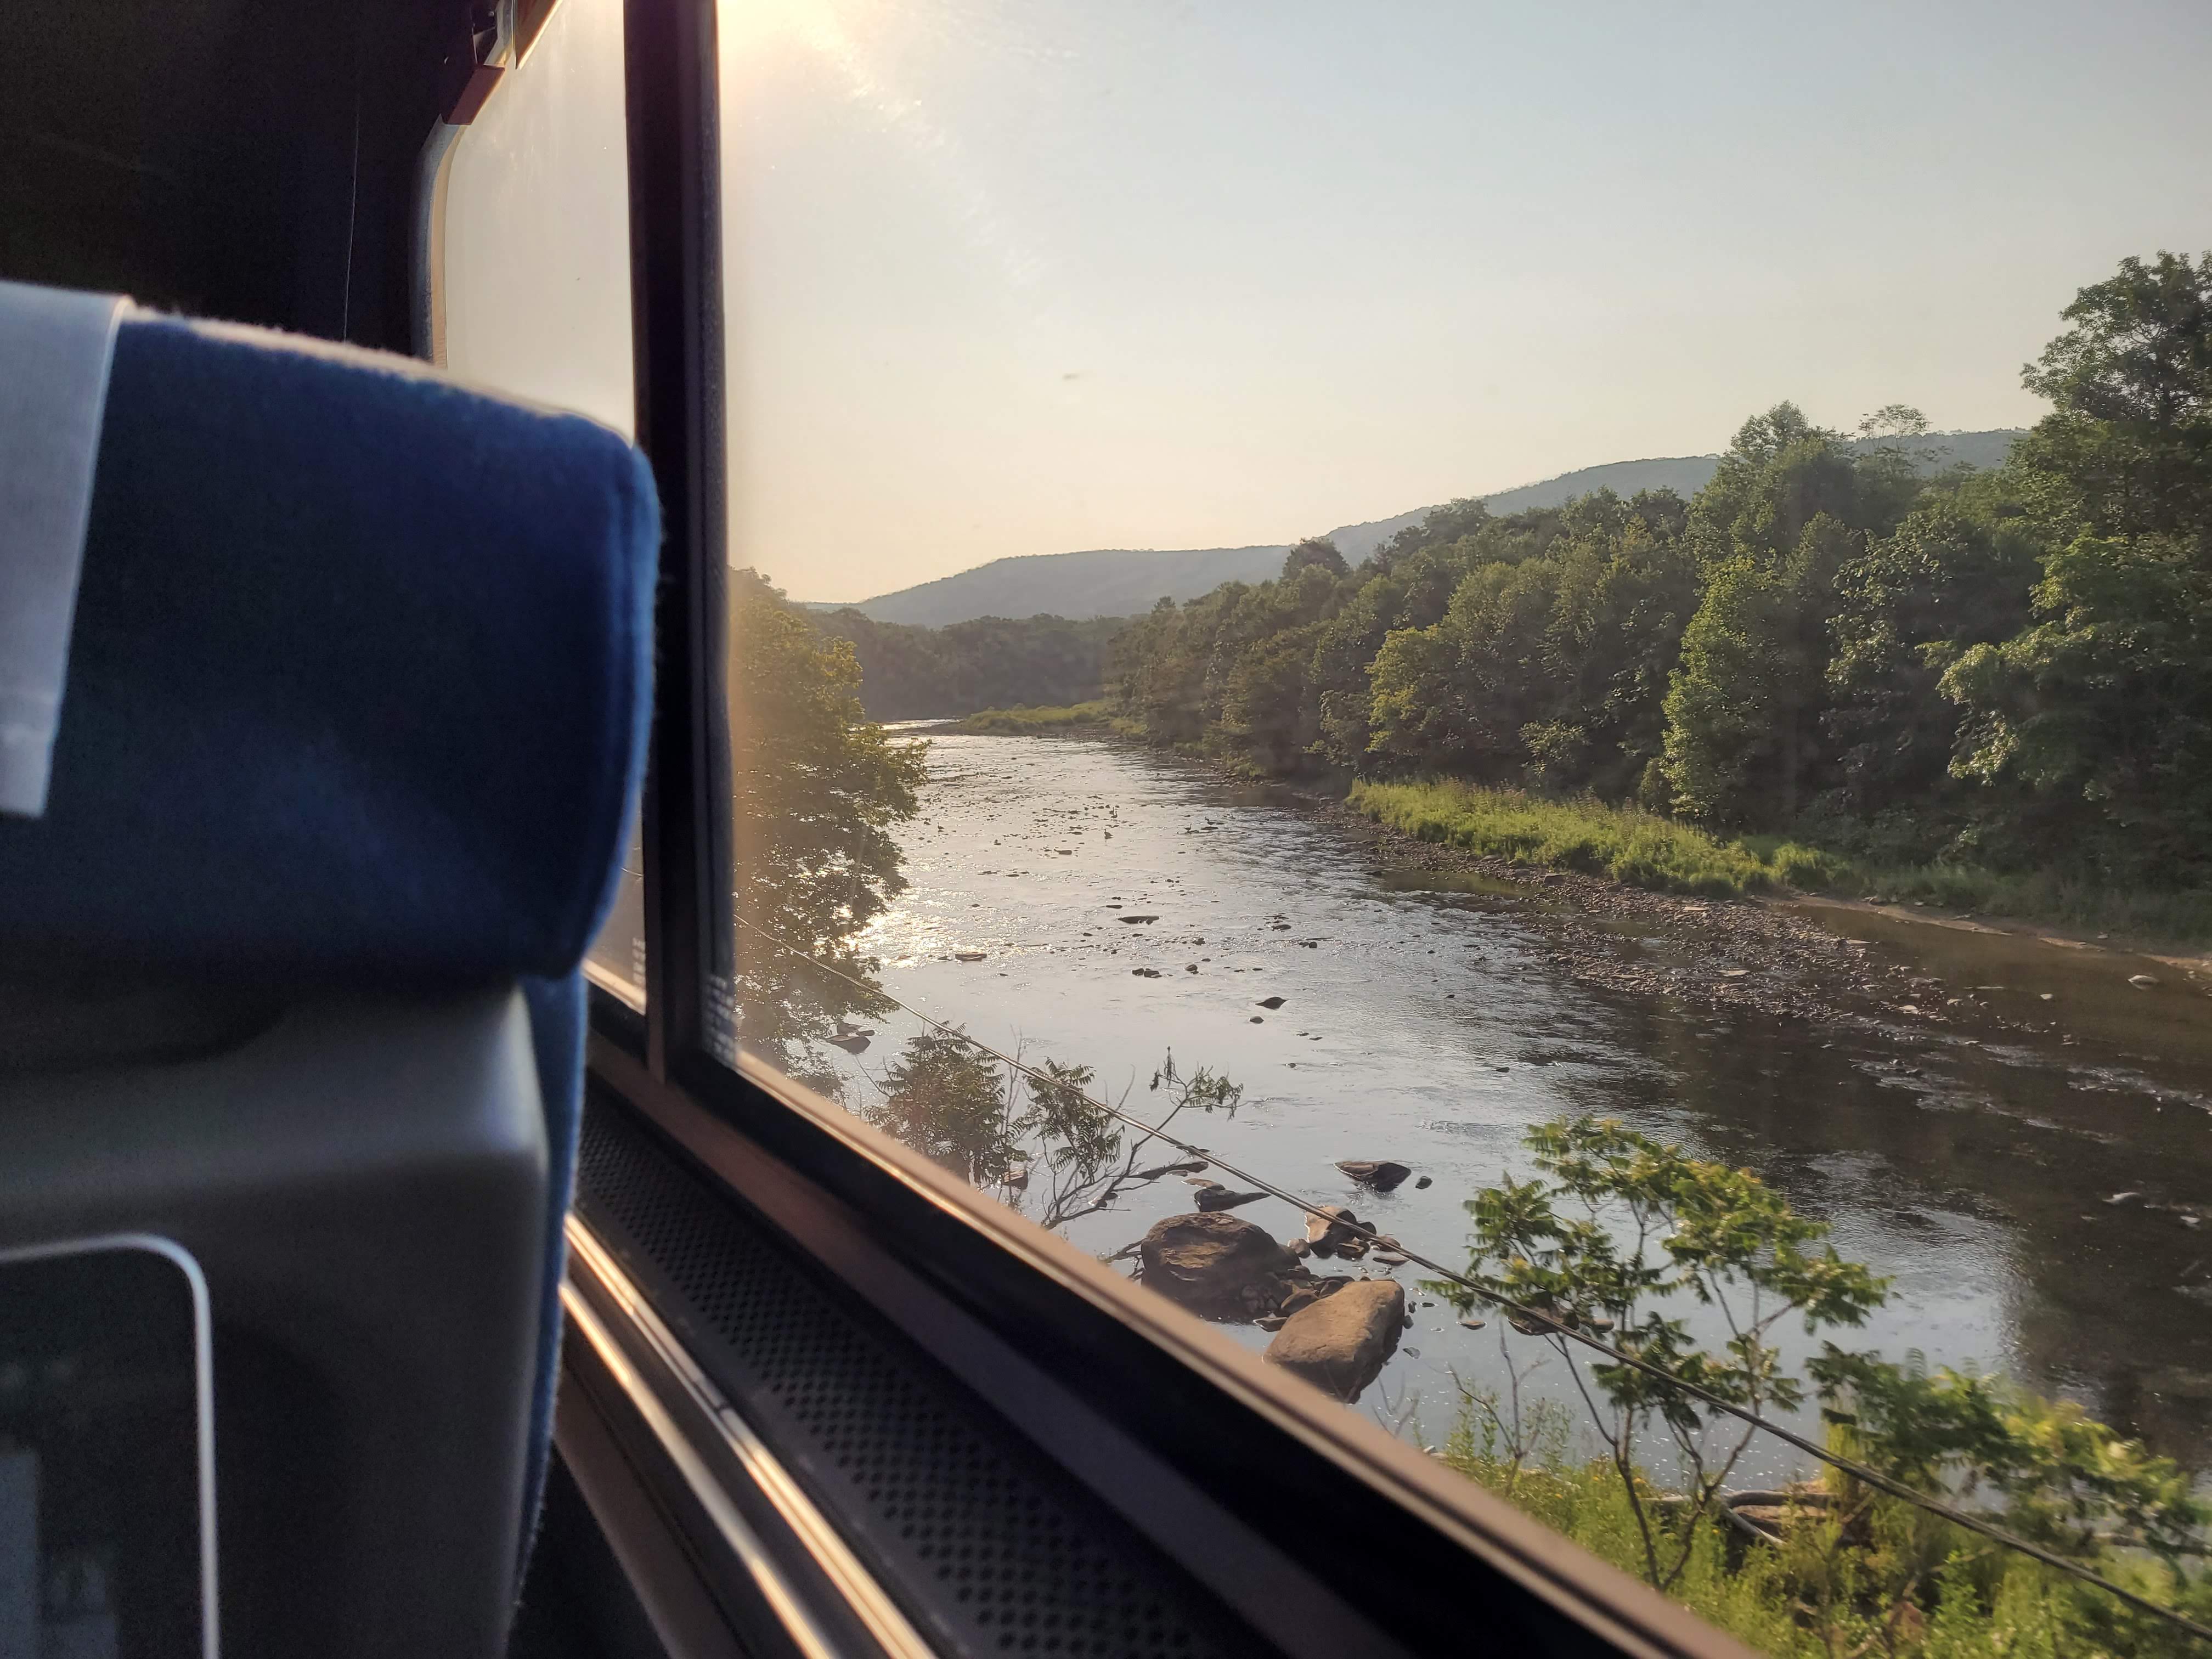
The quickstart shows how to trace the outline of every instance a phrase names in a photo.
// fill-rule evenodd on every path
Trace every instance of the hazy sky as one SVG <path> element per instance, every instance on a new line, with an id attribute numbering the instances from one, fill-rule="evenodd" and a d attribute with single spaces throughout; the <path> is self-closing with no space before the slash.
<path id="1" fill-rule="evenodd" d="M 2057 309 L 2126 253 L 2212 244 L 2212 6 L 2173 3 L 1667 4 L 945 0 L 724 0 L 724 100 L 736 562 L 755 562 L 801 599 L 859 599 L 1006 555 L 1101 547 L 1267 543 L 1611 459 L 1716 450 L 1746 416 L 1785 396 L 1837 425 L 1892 399 L 1917 404 L 1945 428 L 2027 423 L 2040 412 L 2016 372 L 2055 331 Z"/>
<path id="2" fill-rule="evenodd" d="M 1746 416 L 1785 397 L 1834 426 L 1901 400 L 1950 429 L 2028 423 L 2041 412 L 2017 380 L 2077 287 L 2109 274 L 2123 254 L 2212 247 L 2212 3 L 2201 0 L 1811 5 L 1543 0 L 722 0 L 733 562 L 755 564 L 800 599 L 859 599 L 1012 554 L 1272 543 L 1611 460 L 1717 450 Z M 544 40 L 458 149 L 447 210 L 448 335 L 456 372 L 628 424 L 628 305 L 617 0 L 562 0 Z"/>

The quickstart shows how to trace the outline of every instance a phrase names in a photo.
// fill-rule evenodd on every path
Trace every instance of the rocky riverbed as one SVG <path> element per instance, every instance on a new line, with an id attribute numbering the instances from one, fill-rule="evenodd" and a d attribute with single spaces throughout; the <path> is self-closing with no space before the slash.
<path id="1" fill-rule="evenodd" d="M 2135 999 L 2157 995 L 2160 1014 L 2174 1007 L 2169 998 L 2212 995 L 2212 957 L 2142 953 L 2057 932 L 1916 907 L 1791 896 L 1704 899 L 1655 892 L 1579 872 L 1545 870 L 1420 839 L 1361 815 L 1339 799 L 1303 796 L 1316 815 L 1371 854 L 1378 878 L 1405 887 L 1468 880 L 1500 900 L 1528 908 L 1555 943 L 1550 961 L 1586 983 L 1639 995 L 1661 995 L 1697 1007 L 1822 1024 L 1916 1024 L 2051 1036 L 2072 1047 L 2080 1030 L 2110 1035 L 2110 1004 L 2139 1017 L 2154 1006 Z M 2087 999 L 2027 989 L 1967 975 L 1930 972 L 1926 955 L 1954 956 L 1996 972 L 2037 949 L 2071 952 L 2066 978 L 2088 977 L 2108 994 Z M 1917 930 L 1920 960 L 1879 947 L 1911 939 Z M 2192 1007 L 2176 1022 L 2185 1026 L 2199 1011 Z M 2119 1020 L 2124 1033 L 2141 1020 Z"/>
<path id="2" fill-rule="evenodd" d="M 1413 1250 L 1446 1262 L 1464 1258 L 1468 1196 L 1525 1166 L 1518 1141 L 1527 1125 L 1580 1112 L 1602 1113 L 1758 1172 L 1835 1230 L 1838 1248 L 1894 1279 L 1893 1302 L 1861 1334 L 1865 1346 L 2008 1371 L 2045 1392 L 2068 1392 L 2169 1451 L 2212 1455 L 2212 1023 L 2191 967 L 1921 920 L 1926 912 L 1681 899 L 1478 858 L 1393 833 L 1334 803 L 1239 780 L 1111 740 L 935 734 L 921 816 L 900 833 L 911 887 L 862 941 L 895 995 L 1011 1053 L 1093 1066 L 1096 1087 L 1140 1113 L 1158 1108 L 1146 1079 L 1165 1055 L 1229 1076 L 1244 1091 L 1235 1115 L 1187 1113 L 1174 1132 L 1272 1185 L 1319 1204 L 1346 1204 Z M 1414 1297 L 1402 1337 L 1362 1398 L 1442 1437 L 1463 1382 L 1496 1380 L 1518 1337 L 1496 1320 L 1478 1334 Z M 1065 1224 L 1072 1240 L 1104 1257 L 1121 1254 L 1160 1221 L 1209 1209 L 1204 1193 L 1163 1178 Z M 1304 1227 L 1304 1215 L 1219 1169 L 1220 1203 L 1284 1243 Z M 1291 1279 L 1271 1303 L 1212 1316 L 1261 1351 L 1298 1318 Z M 850 1099 L 868 1099 L 908 1030 L 891 1017 L 851 1063 Z M 1385 1158 L 1417 1173 L 1387 1194 L 1359 1185 L 1349 1164 Z M 1413 1285 L 1422 1273 L 1375 1253 L 1349 1270 Z M 1042 1166 L 1012 1202 L 1043 1216 L 1052 1171 Z"/>

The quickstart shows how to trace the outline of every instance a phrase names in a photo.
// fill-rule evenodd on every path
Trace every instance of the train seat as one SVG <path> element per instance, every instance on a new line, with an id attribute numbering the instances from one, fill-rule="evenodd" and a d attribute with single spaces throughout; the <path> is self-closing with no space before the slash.
<path id="1" fill-rule="evenodd" d="M 623 438 L 587 420 L 475 393 L 403 358 L 125 308 L 114 334 L 43 806 L 0 819 L 0 1251 L 130 1233 L 173 1240 L 200 1264 L 211 1316 L 218 1573 L 226 1653 L 495 1653 L 502 1639 L 546 1457 L 562 1234 L 580 1091 L 583 1006 L 579 964 L 611 897 L 643 763 L 658 516 L 649 470 Z"/>

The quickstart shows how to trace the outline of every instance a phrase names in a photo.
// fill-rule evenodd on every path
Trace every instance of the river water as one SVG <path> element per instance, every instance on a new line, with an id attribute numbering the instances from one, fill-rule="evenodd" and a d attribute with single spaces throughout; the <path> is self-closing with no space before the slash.
<path id="1" fill-rule="evenodd" d="M 1280 790 L 1241 785 L 1112 740 L 933 733 L 921 814 L 901 833 L 910 887 L 863 939 L 893 995 L 1006 1051 L 1091 1066 L 1109 1095 L 1142 1114 L 1159 1099 L 1146 1087 L 1161 1057 L 1227 1073 L 1246 1091 L 1234 1117 L 1184 1115 L 1176 1133 L 1313 1200 L 1340 1203 L 1439 1261 L 1464 1261 L 1468 1195 L 1528 1166 L 1518 1142 L 1526 1126 L 1568 1114 L 1601 1113 L 1755 1171 L 1832 1229 L 1836 1248 L 1894 1279 L 1891 1302 L 1849 1344 L 2002 1373 L 2064 1396 L 2202 1470 L 2212 1459 L 2212 1224 L 2188 1222 L 2188 1206 L 2212 1213 L 2212 1056 L 2203 984 L 2166 963 L 2148 992 L 2126 986 L 2142 959 L 1832 912 L 1839 927 L 1955 984 L 1991 987 L 1984 1000 L 2066 1015 L 2075 1042 L 1968 1024 L 1810 1024 L 1709 1011 L 1589 988 L 1553 962 L 1546 915 L 1468 881 L 1377 868 L 1374 854 Z M 1356 1407 L 1435 1443 L 1450 1430 L 1461 1382 L 1493 1387 L 1549 1350 L 1502 1327 L 1468 1332 L 1442 1303 L 1419 1307 L 1395 1357 Z M 1170 1176 L 1073 1224 L 1074 1243 L 1105 1255 L 1190 1205 L 1189 1189 Z M 1399 1159 L 1434 1183 L 1379 1196 L 1352 1186 L 1333 1165 L 1358 1158 Z M 912 1023 L 894 1016 L 850 1069 L 848 1100 L 864 1100 Z M 1289 1238 L 1303 1218 L 1273 1198 L 1237 1212 Z M 1739 1483 L 1797 1467 L 1779 1445 L 1747 1461 Z M 1552 1359 L 1526 1385 L 1556 1394 L 1567 1381 Z M 1266 1333 L 1223 1327 L 1256 1349 Z"/>

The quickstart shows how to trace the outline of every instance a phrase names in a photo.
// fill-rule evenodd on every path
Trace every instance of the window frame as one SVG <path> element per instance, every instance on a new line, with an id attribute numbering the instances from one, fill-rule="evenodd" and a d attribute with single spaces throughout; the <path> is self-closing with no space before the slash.
<path id="1" fill-rule="evenodd" d="M 656 611 L 656 690 L 641 810 L 647 975 L 643 1016 L 596 984 L 589 988 L 588 1072 L 704 1175 L 945 1365 L 1030 1441 L 1199 1576 L 1230 1608 L 1286 1651 L 1342 1655 L 1347 1626 L 1326 1615 L 1328 1602 L 1413 1653 L 1465 1645 L 1474 1630 L 1559 1655 L 1748 1656 L 1739 1643 L 1407 1444 L 1352 1421 L 1351 1414 L 790 1079 L 745 1058 L 728 1065 L 710 1047 L 709 980 L 727 975 L 728 824 L 712 803 L 729 792 L 725 695 L 726 510 L 716 0 L 623 0 L 636 433 L 660 490 L 664 537 Z M 1283 1620 L 1285 1563 L 1312 1589 L 1303 1622 Z"/>

